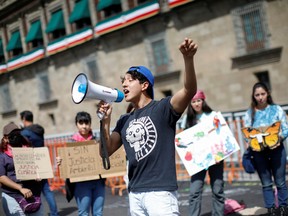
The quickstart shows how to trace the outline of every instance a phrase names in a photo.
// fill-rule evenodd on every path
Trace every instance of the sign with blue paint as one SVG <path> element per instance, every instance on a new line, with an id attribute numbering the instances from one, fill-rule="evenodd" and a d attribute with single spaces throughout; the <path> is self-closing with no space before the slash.
<path id="1" fill-rule="evenodd" d="M 222 115 L 221 112 L 213 112 L 203 120 L 194 126 L 185 130 L 182 132 L 177 134 L 175 138 L 175 147 L 178 154 L 181 160 L 190 176 L 201 171 L 205 169 L 207 170 L 210 166 L 215 164 L 223 160 L 228 157 L 232 154 L 240 149 L 238 144 L 229 127 Z"/>

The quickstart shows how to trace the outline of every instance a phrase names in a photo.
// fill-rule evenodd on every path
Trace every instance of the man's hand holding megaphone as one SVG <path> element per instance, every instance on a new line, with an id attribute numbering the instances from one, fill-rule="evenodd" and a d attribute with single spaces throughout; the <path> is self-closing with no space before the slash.
<path id="1" fill-rule="evenodd" d="M 97 114 L 100 119 L 100 117 L 101 115 L 102 116 L 101 120 L 110 120 L 112 111 L 113 108 L 111 103 L 108 103 L 102 100 L 98 103 L 97 108 Z M 99 113 L 100 115 L 99 117 Z"/>
<path id="2" fill-rule="evenodd" d="M 92 82 L 88 80 L 87 76 L 83 73 L 79 73 L 76 77 L 73 83 L 71 93 L 73 102 L 77 104 L 81 103 L 84 99 L 95 99 L 106 102 L 107 103 L 117 102 L 121 102 L 123 100 L 124 96 L 123 92 L 122 92 L 117 89 L 115 89 L 99 85 Z M 97 112 L 98 117 L 101 119 L 103 118 L 103 114 L 101 112 Z"/>

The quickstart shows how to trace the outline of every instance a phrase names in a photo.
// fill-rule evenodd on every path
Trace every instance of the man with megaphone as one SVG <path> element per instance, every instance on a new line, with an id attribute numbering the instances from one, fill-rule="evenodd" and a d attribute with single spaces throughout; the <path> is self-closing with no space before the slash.
<path id="1" fill-rule="evenodd" d="M 104 101 L 99 101 L 97 112 L 103 113 L 102 124 L 105 138 L 109 155 L 112 155 L 123 143 L 129 163 L 128 175 L 129 179 L 129 195 L 130 211 L 131 215 L 180 215 L 176 193 L 178 188 L 177 183 L 175 159 L 175 146 L 174 141 L 175 137 L 176 123 L 190 102 L 197 89 L 197 85 L 194 64 L 194 56 L 197 50 L 197 45 L 190 39 L 186 38 L 179 47 L 183 57 L 185 66 L 184 79 L 184 87 L 174 95 L 164 98 L 159 101 L 154 100 L 154 93 L 153 88 L 154 82 L 154 78 L 150 70 L 143 66 L 136 66 L 130 67 L 122 80 L 122 86 L 126 102 L 131 102 L 135 109 L 130 113 L 122 115 L 118 121 L 114 130 L 110 133 L 110 125 L 112 109 L 111 104 Z"/>

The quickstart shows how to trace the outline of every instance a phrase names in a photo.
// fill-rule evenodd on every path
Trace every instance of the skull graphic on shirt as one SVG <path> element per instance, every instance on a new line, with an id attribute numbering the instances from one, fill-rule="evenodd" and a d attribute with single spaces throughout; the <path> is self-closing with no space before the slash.
<path id="1" fill-rule="evenodd" d="M 155 126 L 151 120 L 150 117 L 142 117 L 138 119 L 134 119 L 133 121 L 129 122 L 129 126 L 126 130 L 126 139 L 128 143 L 129 143 L 131 148 L 134 148 L 136 161 L 137 160 L 138 161 L 144 158 L 151 153 L 154 148 L 156 144 L 157 136 L 157 134 Z"/>

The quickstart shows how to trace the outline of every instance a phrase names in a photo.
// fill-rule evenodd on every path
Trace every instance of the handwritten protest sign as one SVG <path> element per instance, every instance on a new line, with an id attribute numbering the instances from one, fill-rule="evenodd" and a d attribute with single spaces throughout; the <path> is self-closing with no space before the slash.
<path id="1" fill-rule="evenodd" d="M 15 168 L 16 172 L 16 178 L 20 180 L 30 180 L 38 178 L 44 179 L 53 178 L 53 172 L 50 159 L 49 152 L 47 147 L 40 147 L 38 148 L 12 148 L 13 158 Z"/>
<path id="2" fill-rule="evenodd" d="M 122 147 L 115 152 L 110 158 L 110 169 L 106 171 L 103 167 L 103 163 L 99 153 L 99 144 L 94 141 L 77 142 L 69 143 L 68 142 L 66 147 L 58 148 L 58 156 L 62 158 L 62 162 L 60 168 L 59 166 L 61 178 L 70 178 L 70 182 L 77 182 L 91 180 L 100 178 L 99 174 L 103 178 L 115 176 L 126 175 L 126 161 L 124 148 Z"/>
<path id="3" fill-rule="evenodd" d="M 221 161 L 240 149 L 238 144 L 230 129 L 225 120 L 220 112 L 212 112 L 209 117 L 203 121 L 188 129 L 176 135 L 175 140 L 175 144 L 176 150 L 188 173 L 191 177 L 194 174 L 199 172 L 204 169 L 208 169 L 212 165 Z"/>

